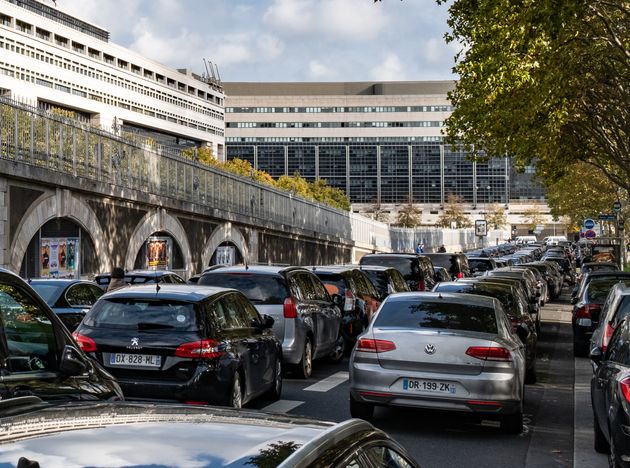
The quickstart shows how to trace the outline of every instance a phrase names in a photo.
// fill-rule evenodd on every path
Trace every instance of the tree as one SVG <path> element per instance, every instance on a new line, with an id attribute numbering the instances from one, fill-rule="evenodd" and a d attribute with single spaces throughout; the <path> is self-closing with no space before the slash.
<path id="1" fill-rule="evenodd" d="M 455 226 L 455 228 L 467 228 L 472 226 L 472 222 L 470 221 L 469 217 L 465 215 L 463 207 L 463 201 L 460 196 L 453 194 L 449 194 L 442 213 L 437 222 L 438 226 L 448 228 Z"/>
<path id="2" fill-rule="evenodd" d="M 523 218 L 525 223 L 530 231 L 536 230 L 536 226 L 544 223 L 544 216 L 539 207 L 532 207 L 527 209 L 523 213 Z"/>
<path id="3" fill-rule="evenodd" d="M 449 3 L 449 24 L 452 30 L 447 36 L 448 41 L 462 43 L 462 49 L 456 57 L 455 72 L 461 77 L 449 97 L 455 109 L 447 121 L 448 139 L 452 144 L 463 142 L 468 150 L 481 157 L 483 150 L 490 157 L 514 156 L 519 166 L 537 160 L 538 176 L 550 187 L 558 178 L 571 171 L 574 163 L 582 161 L 594 167 L 627 193 L 630 188 L 630 72 L 630 33 L 630 6 L 627 1 L 595 0 L 527 0 L 516 2 L 509 0 L 436 0 L 440 3 Z"/>
<path id="4" fill-rule="evenodd" d="M 507 224 L 507 219 L 504 208 L 498 204 L 493 204 L 488 211 L 486 216 L 487 224 L 494 229 L 500 229 Z"/>
<path id="5" fill-rule="evenodd" d="M 389 214 L 383 207 L 381 203 L 374 201 L 368 208 L 368 213 L 367 211 L 368 216 L 376 221 L 387 223 L 389 222 Z"/>
<path id="6" fill-rule="evenodd" d="M 397 226 L 407 228 L 414 228 L 420 226 L 422 219 L 422 210 L 412 203 L 412 201 L 410 200 L 398 210 L 398 211 L 394 225 Z"/>
<path id="7" fill-rule="evenodd" d="M 276 183 L 279 188 L 283 190 L 287 191 L 304 198 L 313 198 L 312 195 L 311 189 L 307 180 L 300 176 L 300 175 L 297 171 L 293 176 L 289 176 L 285 175 L 279 177 Z"/>

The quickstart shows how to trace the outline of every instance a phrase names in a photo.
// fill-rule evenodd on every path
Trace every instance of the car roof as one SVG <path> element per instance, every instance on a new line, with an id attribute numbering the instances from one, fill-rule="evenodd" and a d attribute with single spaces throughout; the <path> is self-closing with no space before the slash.
<path id="1" fill-rule="evenodd" d="M 125 277 L 145 276 L 148 277 L 160 277 L 169 274 L 178 275 L 174 271 L 168 270 L 142 270 L 131 270 L 124 273 Z M 104 273 L 96 275 L 96 277 L 111 277 L 111 273 Z"/>
<path id="2" fill-rule="evenodd" d="M 276 274 L 280 274 L 285 272 L 297 270 L 298 271 L 308 271 L 308 269 L 303 267 L 291 266 L 283 265 L 285 266 L 271 265 L 233 265 L 208 271 L 204 271 L 202 275 L 209 275 L 229 273 L 236 273 L 267 274 L 271 275 Z"/>
<path id="3" fill-rule="evenodd" d="M 490 307 L 495 308 L 495 303 L 496 299 L 482 296 L 459 293 L 437 292 L 402 292 L 390 294 L 386 300 L 390 302 L 392 301 L 410 299 L 430 300 L 431 302 L 444 301 L 444 303 L 467 304 Z"/>
<path id="4" fill-rule="evenodd" d="M 217 294 L 237 290 L 226 288 L 189 284 L 149 284 L 147 285 L 142 285 L 123 287 L 107 293 L 102 297 L 106 299 L 121 299 L 125 298 L 144 299 L 153 299 L 176 300 L 190 302 L 199 302 Z"/>
<path id="5" fill-rule="evenodd" d="M 618 265 L 612 262 L 586 262 L 582 264 L 583 267 L 588 266 L 613 266 L 618 268 Z"/>
<path id="6" fill-rule="evenodd" d="M 72 279 L 50 278 L 33 278 L 28 280 L 28 284 L 44 284 L 63 285 L 67 285 L 77 283 L 96 284 L 91 281 L 78 279 Z"/>

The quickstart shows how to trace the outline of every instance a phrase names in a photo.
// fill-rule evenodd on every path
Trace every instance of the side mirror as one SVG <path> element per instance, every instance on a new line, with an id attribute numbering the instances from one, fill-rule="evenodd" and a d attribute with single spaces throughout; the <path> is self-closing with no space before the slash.
<path id="1" fill-rule="evenodd" d="M 75 376 L 83 374 L 87 371 L 87 364 L 83 357 L 75 347 L 70 345 L 66 345 L 63 350 L 60 362 L 59 371 L 66 376 Z"/>
<path id="2" fill-rule="evenodd" d="M 573 305 L 577 304 L 578 300 L 579 299 L 575 296 L 571 298 L 570 303 Z"/>
<path id="3" fill-rule="evenodd" d="M 600 347 L 596 347 L 590 350 L 589 357 L 595 364 L 599 366 L 601 363 L 603 359 L 603 353 Z"/>
<path id="4" fill-rule="evenodd" d="M 332 301 L 334 305 L 340 308 L 342 308 L 343 303 L 344 299 L 340 294 L 332 294 Z"/>
<path id="5" fill-rule="evenodd" d="M 275 320 L 270 316 L 266 314 L 262 314 L 262 328 L 264 329 L 268 329 L 272 328 L 275 322 Z"/>

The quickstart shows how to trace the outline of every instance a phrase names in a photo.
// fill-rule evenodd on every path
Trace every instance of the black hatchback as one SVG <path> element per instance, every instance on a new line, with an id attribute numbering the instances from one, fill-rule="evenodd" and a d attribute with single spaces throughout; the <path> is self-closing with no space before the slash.
<path id="1" fill-rule="evenodd" d="M 272 332 L 273 318 L 266 316 L 261 317 L 246 297 L 238 291 L 215 287 L 180 285 L 146 285 L 119 289 L 102 296 L 85 318 L 73 335 L 83 350 L 103 364 L 118 379 L 126 397 L 177 401 L 192 403 L 208 403 L 238 407 L 250 400 L 264 394 L 273 400 L 280 397 L 282 382 L 281 345 Z"/>
<path id="2" fill-rule="evenodd" d="M 411 291 L 430 291 L 435 285 L 433 265 L 431 261 L 428 257 L 420 255 L 403 253 L 390 253 L 380 254 L 368 254 L 362 257 L 359 262 L 361 266 L 368 265 L 376 265 L 396 268 L 402 274 L 408 285 Z"/>

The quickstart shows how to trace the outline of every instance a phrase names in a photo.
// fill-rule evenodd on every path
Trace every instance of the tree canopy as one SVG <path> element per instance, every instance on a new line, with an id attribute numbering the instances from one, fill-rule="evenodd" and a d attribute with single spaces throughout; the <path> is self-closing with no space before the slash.
<path id="1" fill-rule="evenodd" d="M 422 210 L 410 201 L 409 201 L 399 209 L 396 217 L 394 225 L 397 226 L 407 228 L 414 228 L 420 226 L 422 219 Z"/>
<path id="2" fill-rule="evenodd" d="M 453 226 L 456 228 L 467 228 L 472 226 L 472 223 L 470 219 L 465 213 L 463 207 L 463 200 L 460 196 L 453 194 L 449 194 L 442 213 L 437 222 L 438 226 L 448 228 Z"/>

